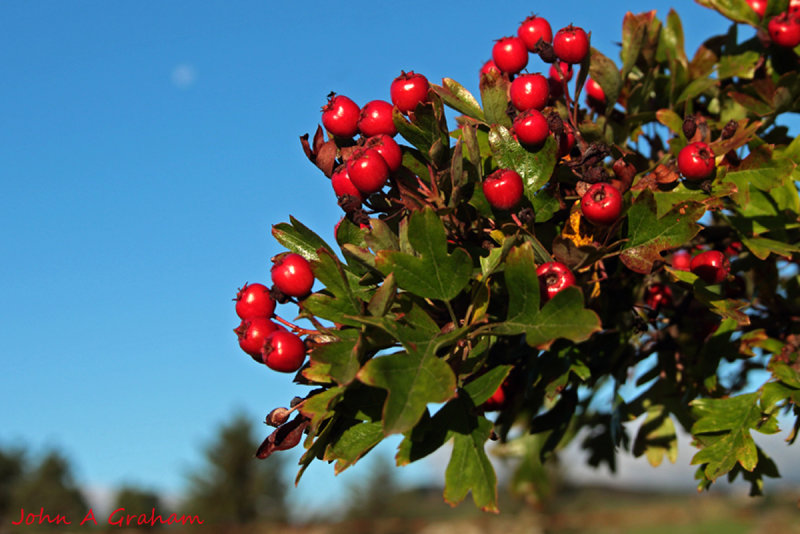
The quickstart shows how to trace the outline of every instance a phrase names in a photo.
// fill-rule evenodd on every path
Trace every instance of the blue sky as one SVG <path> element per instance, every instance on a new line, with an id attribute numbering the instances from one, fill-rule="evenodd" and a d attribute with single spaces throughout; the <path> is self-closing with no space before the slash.
<path id="1" fill-rule="evenodd" d="M 554 30 L 573 22 L 592 32 L 592 44 L 615 60 L 623 15 L 631 3 L 619 1 L 503 2 L 491 8 L 484 2 L 405 2 L 388 7 L 380 2 L 315 3 L 263 2 L 6 1 L 0 3 L 0 61 L 4 80 L 0 87 L 0 244 L 0 301 L 3 307 L 0 337 L 3 371 L 0 381 L 0 445 L 22 444 L 34 451 L 56 446 L 73 460 L 79 482 L 98 489 L 129 481 L 176 495 L 185 487 L 184 473 L 199 461 L 201 446 L 213 437 L 216 427 L 236 410 L 243 410 L 256 421 L 304 390 L 254 362 L 238 349 L 232 329 L 238 324 L 231 299 L 242 283 L 268 280 L 269 258 L 282 250 L 269 234 L 270 225 L 295 216 L 329 240 L 341 213 L 328 182 L 304 157 L 297 137 L 316 128 L 327 93 L 334 90 L 362 104 L 375 98 L 388 99 L 390 82 L 402 69 L 419 71 L 435 82 L 450 76 L 477 93 L 477 73 L 497 38 L 514 33 L 519 22 L 533 10 L 550 20 Z M 703 38 L 726 31 L 728 23 L 717 14 L 684 0 L 680 6 L 690 56 Z M 334 480 L 330 465 L 312 467 L 291 499 L 320 505 L 334 498 L 346 481 Z M 408 479 L 426 480 L 438 467 L 424 464 L 403 470 Z M 663 21 L 671 2 L 651 0 L 637 7 L 657 10 Z M 543 64 L 533 58 L 529 71 L 541 70 Z M 295 310 L 287 307 L 279 311 L 290 319 Z"/>

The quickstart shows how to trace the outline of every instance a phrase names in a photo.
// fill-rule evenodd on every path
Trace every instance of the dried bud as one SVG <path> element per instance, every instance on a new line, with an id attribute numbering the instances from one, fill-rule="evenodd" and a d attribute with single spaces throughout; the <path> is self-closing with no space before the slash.
<path id="1" fill-rule="evenodd" d="M 669 167 L 662 164 L 660 164 L 654 169 L 655 179 L 658 184 L 670 184 L 675 182 L 679 179 L 679 175 L 674 169 Z"/>
<path id="2" fill-rule="evenodd" d="M 303 402 L 304 399 L 302 397 L 296 396 L 291 400 L 290 405 L 290 407 L 293 408 L 302 402 Z"/>
<path id="3" fill-rule="evenodd" d="M 555 62 L 557 58 L 553 49 L 552 44 L 546 42 L 541 39 L 537 44 L 534 49 L 534 53 L 538 53 L 541 59 L 546 63 L 551 64 Z"/>
<path id="4" fill-rule="evenodd" d="M 265 423 L 270 426 L 277 427 L 284 423 L 288 420 L 290 413 L 289 409 L 283 407 L 279 407 L 274 409 L 268 414 L 266 418 Z"/>
<path id="5" fill-rule="evenodd" d="M 292 299 L 286 295 L 273 285 L 269 291 L 270 297 L 276 302 L 282 304 L 289 302 Z"/>
<path id="6" fill-rule="evenodd" d="M 697 124 L 695 119 L 693 116 L 689 116 L 684 120 L 682 128 L 685 136 L 687 140 L 692 138 L 695 134 L 697 129 Z"/>
<path id="7" fill-rule="evenodd" d="M 583 179 L 584 181 L 592 184 L 608 180 L 607 173 L 603 167 L 595 166 L 597 167 L 591 167 L 586 170 L 583 175 Z"/>
<path id="8" fill-rule="evenodd" d="M 564 125 L 563 121 L 559 115 L 555 113 L 551 113 L 546 117 L 549 129 L 554 135 L 558 139 L 564 132 Z"/>
<path id="9" fill-rule="evenodd" d="M 530 207 L 525 207 L 517 214 L 520 221 L 525 225 L 530 225 L 534 223 L 535 219 L 535 215 L 533 209 Z"/>
<path id="10" fill-rule="evenodd" d="M 623 192 L 629 189 L 633 181 L 633 179 L 636 173 L 636 169 L 633 164 L 624 160 L 623 158 L 618 158 L 613 164 L 612 168 L 615 175 L 619 182 L 620 186 L 618 189 Z"/>
<path id="11" fill-rule="evenodd" d="M 738 123 L 732 119 L 725 126 L 722 131 L 721 136 L 722 139 L 730 139 L 736 132 L 738 127 Z"/>

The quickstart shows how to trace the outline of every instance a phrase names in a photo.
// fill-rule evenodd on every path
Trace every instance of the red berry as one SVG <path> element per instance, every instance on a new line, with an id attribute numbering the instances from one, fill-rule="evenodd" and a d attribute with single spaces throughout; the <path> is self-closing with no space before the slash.
<path id="1" fill-rule="evenodd" d="M 789 7 L 789 11 L 791 12 L 796 11 L 800 11 L 800 0 L 790 0 Z"/>
<path id="2" fill-rule="evenodd" d="M 270 295 L 269 290 L 265 285 L 259 283 L 249 284 L 246 283 L 238 292 L 235 298 L 235 309 L 238 316 L 243 319 L 248 319 L 256 317 L 270 318 L 274 312 L 276 304 Z"/>
<path id="3" fill-rule="evenodd" d="M 581 63 L 588 54 L 590 48 L 588 36 L 582 28 L 571 25 L 559 30 L 554 37 L 553 42 L 553 49 L 556 56 L 562 61 L 573 64 Z"/>
<path id="4" fill-rule="evenodd" d="M 284 294 L 288 296 L 297 297 L 303 297 L 310 292 L 314 281 L 314 277 L 309 262 L 301 255 L 294 253 L 288 253 L 278 257 L 271 269 L 271 276 L 274 286 Z"/>
<path id="5" fill-rule="evenodd" d="M 352 182 L 347 172 L 346 166 L 342 166 L 340 169 L 334 172 L 331 178 L 331 183 L 337 198 L 341 198 L 347 195 L 357 199 L 359 202 L 363 202 L 363 195 Z"/>
<path id="6" fill-rule="evenodd" d="M 549 71 L 549 77 L 560 82 L 561 78 L 563 77 L 565 81 L 569 82 L 572 78 L 573 74 L 572 66 L 568 63 L 562 62 L 558 62 L 551 64 Z"/>
<path id="7" fill-rule="evenodd" d="M 361 110 L 357 125 L 358 129 L 364 137 L 368 137 L 384 134 L 394 137 L 397 133 L 393 118 L 393 105 L 383 100 L 373 100 L 364 105 Z"/>
<path id="8" fill-rule="evenodd" d="M 509 74 L 515 74 L 521 71 L 528 63 L 528 50 L 523 40 L 518 37 L 503 37 L 496 42 L 492 50 L 492 57 L 495 64 L 501 72 Z"/>
<path id="9" fill-rule="evenodd" d="M 690 271 L 691 255 L 688 251 L 684 250 L 679 250 L 672 254 L 671 264 L 673 268 L 677 270 L 686 271 Z"/>
<path id="10" fill-rule="evenodd" d="M 504 381 L 496 390 L 481 406 L 485 411 L 494 411 L 501 410 L 505 406 L 507 398 L 506 393 L 506 384 Z"/>
<path id="11" fill-rule="evenodd" d="M 536 147 L 545 141 L 550 132 L 547 120 L 541 112 L 535 109 L 529 109 L 516 117 L 513 123 L 513 129 L 519 143 L 527 147 Z"/>
<path id="12" fill-rule="evenodd" d="M 583 196 L 581 200 L 581 210 L 584 217 L 593 224 L 604 226 L 614 223 L 620 216 L 622 209 L 622 195 L 618 189 L 609 183 L 600 182 L 592 185 Z"/>
<path id="13" fill-rule="evenodd" d="M 380 134 L 369 138 L 365 144 L 366 147 L 375 149 L 383 158 L 387 165 L 390 172 L 394 172 L 400 168 L 402 164 L 402 150 L 396 141 L 391 136 L 384 134 Z"/>
<path id="14" fill-rule="evenodd" d="M 414 110 L 418 104 L 427 100 L 429 85 L 428 81 L 423 75 L 410 71 L 408 72 L 402 72 L 398 77 L 394 79 L 390 87 L 390 93 L 392 102 L 401 112 L 406 114 Z"/>
<path id="15" fill-rule="evenodd" d="M 377 192 L 385 185 L 390 173 L 389 167 L 384 159 L 376 149 L 364 147 L 353 152 L 350 158 L 347 162 L 347 171 L 351 181 L 356 188 L 364 194 L 367 195 Z"/>
<path id="16" fill-rule="evenodd" d="M 670 287 L 662 283 L 654 283 L 646 289 L 645 301 L 646 305 L 657 312 L 664 307 L 668 307 L 672 305 L 672 292 Z"/>
<path id="17" fill-rule="evenodd" d="M 240 348 L 255 360 L 261 362 L 261 352 L 266 338 L 272 333 L 279 329 L 279 326 L 269 319 L 262 317 L 255 317 L 250 319 L 244 319 L 238 327 L 234 331 L 237 335 Z"/>
<path id="18" fill-rule="evenodd" d="M 606 103 L 606 96 L 602 88 L 599 83 L 592 79 L 588 78 L 585 85 L 588 98 L 592 101 L 600 103 Z"/>
<path id="19" fill-rule="evenodd" d="M 540 283 L 541 291 L 541 296 L 544 301 L 549 300 L 562 290 L 575 285 L 575 278 L 573 274 L 565 264 L 555 261 L 542 263 L 537 269 L 536 273 Z"/>
<path id="20" fill-rule="evenodd" d="M 677 160 L 679 172 L 687 179 L 693 181 L 699 181 L 704 180 L 710 177 L 714 171 L 715 167 L 715 155 L 709 146 L 705 142 L 698 141 L 687 145 L 679 152 Z"/>
<path id="21" fill-rule="evenodd" d="M 568 124 L 564 124 L 564 128 L 562 134 L 558 138 L 558 150 L 557 157 L 562 158 L 570 153 L 575 144 L 575 137 L 572 128 Z"/>
<path id="22" fill-rule="evenodd" d="M 789 10 L 770 19 L 767 29 L 772 40 L 775 44 L 781 47 L 793 48 L 800 44 L 800 13 L 796 10 Z"/>
<path id="23" fill-rule="evenodd" d="M 493 208 L 506 210 L 511 208 L 518 204 L 522 197 L 523 193 L 523 183 L 522 179 L 518 173 L 511 169 L 498 169 L 485 178 L 482 185 L 483 192 L 487 200 Z"/>
<path id="24" fill-rule="evenodd" d="M 322 121 L 323 125 L 331 134 L 341 137 L 352 137 L 358 132 L 358 128 L 357 124 L 360 116 L 360 110 L 357 104 L 348 97 L 331 93 L 329 96 L 328 102 L 322 109 Z"/>
<path id="25" fill-rule="evenodd" d="M 306 353 L 305 343 L 297 335 L 285 330 L 277 330 L 269 335 L 264 342 L 261 354 L 262 361 L 271 369 L 280 372 L 294 372 L 298 370 L 302 367 Z"/>
<path id="26" fill-rule="evenodd" d="M 540 110 L 545 107 L 549 98 L 549 85 L 547 79 L 539 73 L 535 74 L 523 74 L 514 79 L 509 88 L 509 94 L 510 100 L 516 109 L 523 111 L 530 109 L 535 109 Z"/>
<path id="27" fill-rule="evenodd" d="M 493 60 L 488 60 L 483 65 L 480 70 L 480 75 L 487 75 L 491 72 L 499 75 L 500 71 L 497 67 Z"/>
<path id="28" fill-rule="evenodd" d="M 765 16 L 767 4 L 767 0 L 746 0 L 749 5 L 754 12 L 763 18 Z"/>
<path id="29" fill-rule="evenodd" d="M 522 22 L 518 29 L 518 37 L 522 39 L 529 51 L 534 52 L 540 39 L 546 43 L 552 43 L 552 30 L 550 24 L 545 18 L 534 15 L 531 15 Z"/>
<path id="30" fill-rule="evenodd" d="M 726 279 L 730 271 L 730 263 L 728 259 L 722 252 L 715 250 L 710 250 L 699 254 L 692 258 L 690 265 L 691 272 L 709 284 L 716 284 L 720 283 Z"/>

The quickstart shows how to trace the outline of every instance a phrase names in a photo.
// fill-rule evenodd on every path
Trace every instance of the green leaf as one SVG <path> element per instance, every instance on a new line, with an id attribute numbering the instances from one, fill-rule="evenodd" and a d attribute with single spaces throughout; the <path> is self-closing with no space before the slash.
<path id="1" fill-rule="evenodd" d="M 682 135 L 682 129 L 683 119 L 676 113 L 672 110 L 668 109 L 661 109 L 656 112 L 656 117 L 658 122 L 670 129 L 675 135 Z"/>
<path id="2" fill-rule="evenodd" d="M 509 301 L 506 321 L 491 325 L 489 329 L 493 334 L 506 335 L 526 334 L 527 343 L 532 346 L 548 345 L 557 338 L 564 338 L 577 342 L 585 340 L 594 332 L 600 330 L 600 319 L 594 312 L 583 307 L 583 296 L 577 288 L 567 288 L 548 301 L 543 308 L 539 309 L 540 294 L 534 252 L 528 242 L 511 250 L 508 256 L 504 272 L 506 286 L 509 290 Z"/>
<path id="3" fill-rule="evenodd" d="M 515 170 L 523 180 L 525 196 L 533 203 L 536 193 L 548 182 L 554 171 L 556 162 L 557 144 L 553 136 L 548 136 L 544 144 L 537 150 L 532 152 L 521 146 L 513 137 L 508 129 L 502 126 L 494 126 L 490 131 L 488 140 L 499 168 L 509 168 Z"/>
<path id="4" fill-rule="evenodd" d="M 621 57 L 623 64 L 621 78 L 624 80 L 633 69 L 638 59 L 644 43 L 645 37 L 655 15 L 655 11 L 636 15 L 631 12 L 626 13 L 623 20 Z"/>
<path id="5" fill-rule="evenodd" d="M 750 79 L 754 76 L 757 63 L 759 62 L 761 55 L 756 50 L 749 50 L 737 55 L 723 55 L 720 59 L 717 78 L 720 80 L 736 77 Z"/>
<path id="6" fill-rule="evenodd" d="M 649 462 L 654 468 L 661 464 L 665 455 L 673 463 L 677 461 L 678 449 L 677 437 L 674 424 L 668 412 L 664 406 L 654 406 L 648 409 L 645 420 L 639 429 L 633 447 L 634 456 L 646 455 Z"/>
<path id="7" fill-rule="evenodd" d="M 589 338 L 592 334 L 601 330 L 601 322 L 596 312 L 583 308 L 583 295 L 576 287 L 570 287 L 560 292 L 550 299 L 537 315 L 533 323 L 526 328 L 526 342 L 532 346 L 546 346 L 554 340 L 560 338 L 568 339 L 575 342 L 580 342 Z"/>
<path id="8" fill-rule="evenodd" d="M 354 464 L 370 450 L 380 442 L 384 437 L 380 421 L 376 422 L 370 422 L 358 423 L 346 429 L 329 450 L 325 457 L 337 460 L 334 469 L 335 474 L 338 474 Z"/>
<path id="9" fill-rule="evenodd" d="M 512 122 L 507 112 L 508 104 L 508 90 L 510 83 L 507 78 L 498 73 L 490 72 L 489 74 L 481 76 L 480 87 L 481 98 L 486 121 L 490 125 L 502 125 L 511 128 Z"/>
<path id="10" fill-rule="evenodd" d="M 387 314 L 395 298 L 397 290 L 397 286 L 394 275 L 391 272 L 385 279 L 383 283 L 373 296 L 368 305 L 368 310 L 370 314 L 377 317 L 381 317 Z"/>
<path id="11" fill-rule="evenodd" d="M 400 252 L 390 251 L 379 251 L 376 260 L 377 268 L 385 274 L 394 273 L 398 286 L 426 298 L 449 300 L 457 296 L 469 281 L 472 273 L 472 260 L 465 250 L 458 248 L 451 253 L 447 252 L 447 237 L 443 223 L 432 209 L 428 208 L 411 215 L 408 232 L 409 243 L 420 257 Z"/>
<path id="12" fill-rule="evenodd" d="M 620 260 L 631 270 L 644 274 L 651 272 L 654 262 L 662 260 L 661 252 L 679 247 L 693 238 L 701 228 L 696 222 L 705 212 L 705 206 L 692 203 L 676 206 L 661 218 L 658 217 L 655 198 L 650 191 L 643 191 L 636 199 L 628 212 L 628 242 L 624 245 Z"/>
<path id="13" fill-rule="evenodd" d="M 750 433 L 751 429 L 770 434 L 778 431 L 777 422 L 773 415 L 763 413 L 759 401 L 760 394 L 756 392 L 722 399 L 697 399 L 691 402 L 692 415 L 697 419 L 690 431 L 695 435 L 703 447 L 692 459 L 692 464 L 704 464 L 705 476 L 712 481 L 731 470 L 738 462 L 746 471 L 753 471 L 759 461 L 755 443 Z"/>
<path id="14" fill-rule="evenodd" d="M 696 0 L 698 4 L 713 9 L 717 11 L 726 17 L 736 22 L 746 23 L 756 27 L 760 25 L 759 16 L 748 5 L 745 0 Z"/>
<path id="15" fill-rule="evenodd" d="M 443 78 L 442 82 L 442 86 L 432 85 L 433 90 L 441 97 L 445 104 L 458 111 L 468 116 L 480 121 L 485 121 L 484 113 L 475 97 L 461 85 L 457 82 L 449 78 Z"/>
<path id="16" fill-rule="evenodd" d="M 313 316 L 335 322 L 350 326 L 360 326 L 361 323 L 349 317 L 360 315 L 360 309 L 356 308 L 348 299 L 339 298 L 318 292 L 310 295 L 303 300 L 300 304 L 301 316 Z"/>
<path id="17" fill-rule="evenodd" d="M 449 365 L 443 360 L 430 353 L 423 354 L 418 352 L 400 352 L 394 354 L 376 357 L 367 362 L 358 373 L 358 379 L 365 384 L 385 389 L 388 393 L 383 412 L 383 432 L 387 435 L 409 431 L 419 420 L 429 403 L 442 403 L 454 397 L 456 392 L 456 384 L 455 377 Z"/>
<path id="18" fill-rule="evenodd" d="M 296 219 L 290 216 L 291 225 L 283 222 L 272 226 L 272 234 L 278 242 L 291 251 L 301 255 L 305 258 L 310 261 L 318 259 L 317 251 L 322 248 L 333 254 L 334 253 L 330 246 L 314 232 L 305 226 Z"/>
<path id="19" fill-rule="evenodd" d="M 606 111 L 609 112 L 614 108 L 620 93 L 623 83 L 615 63 L 609 58 L 597 50 L 592 47 L 591 54 L 589 73 L 592 79 L 596 81 L 602 88 L 606 97 Z"/>
<path id="20" fill-rule="evenodd" d="M 360 367 L 360 359 L 363 348 L 363 342 L 359 330 L 351 329 L 345 329 L 336 331 L 338 339 L 332 342 L 316 345 L 310 353 L 310 368 L 304 372 L 304 376 L 319 374 L 325 374 L 341 385 L 349 384 L 355 377 Z"/>
<path id="21" fill-rule="evenodd" d="M 505 284 L 509 291 L 509 301 L 506 320 L 492 328 L 495 333 L 511 335 L 523 333 L 535 318 L 539 311 L 540 293 L 540 287 L 538 278 L 536 274 L 536 262 L 532 246 L 528 243 L 524 243 L 512 249 L 508 254 L 504 270 Z"/>
<path id="22" fill-rule="evenodd" d="M 462 501 L 470 490 L 472 492 L 473 500 L 478 507 L 485 511 L 498 512 L 497 501 L 497 481 L 494 469 L 485 452 L 485 444 L 492 432 L 493 424 L 487 419 L 479 416 L 477 424 L 469 433 L 463 432 L 453 432 L 453 450 L 445 474 L 445 486 L 444 497 L 447 502 L 454 505 Z"/>
<path id="23" fill-rule="evenodd" d="M 464 390 L 469 396 L 475 406 L 479 406 L 489 399 L 502 384 L 514 366 L 506 365 L 502 365 L 493 368 L 479 376 L 465 385 Z"/>

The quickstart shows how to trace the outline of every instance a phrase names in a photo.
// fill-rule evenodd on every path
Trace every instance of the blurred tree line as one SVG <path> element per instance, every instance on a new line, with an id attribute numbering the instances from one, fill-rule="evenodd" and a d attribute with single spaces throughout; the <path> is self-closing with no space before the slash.
<path id="1" fill-rule="evenodd" d="M 404 488 L 397 482 L 397 470 L 389 458 L 377 454 L 363 460 L 356 468 L 363 475 L 345 489 L 341 499 L 343 505 L 339 510 L 319 511 L 319 517 L 304 514 L 290 517 L 287 496 L 292 489 L 285 473 L 286 456 L 278 453 L 263 461 L 256 459 L 254 454 L 264 434 L 256 431 L 249 416 L 239 414 L 231 417 L 217 428 L 211 438 L 202 448 L 202 460 L 187 473 L 187 489 L 181 499 L 165 499 L 155 491 L 128 483 L 117 488 L 107 510 L 95 508 L 75 480 L 69 458 L 55 449 L 35 456 L 21 447 L 0 447 L 0 534 L 27 533 L 54 529 L 28 525 L 12 526 L 11 521 L 20 521 L 20 509 L 37 514 L 42 509 L 53 518 L 57 514 L 69 518 L 75 528 L 91 509 L 101 530 L 112 532 L 107 523 L 108 514 L 121 507 L 131 514 L 150 514 L 152 510 L 166 519 L 170 514 L 199 516 L 208 525 L 236 528 L 245 525 L 259 524 L 284 525 L 291 519 L 304 523 L 328 523 L 337 517 L 350 532 L 370 532 L 373 520 L 392 518 L 402 519 L 452 516 L 450 507 L 442 503 L 441 488 Z M 63 531 L 64 525 L 54 527 Z"/>

